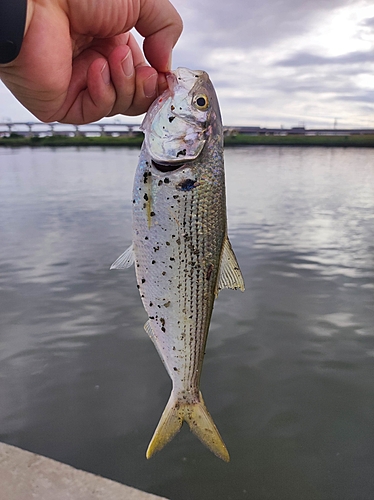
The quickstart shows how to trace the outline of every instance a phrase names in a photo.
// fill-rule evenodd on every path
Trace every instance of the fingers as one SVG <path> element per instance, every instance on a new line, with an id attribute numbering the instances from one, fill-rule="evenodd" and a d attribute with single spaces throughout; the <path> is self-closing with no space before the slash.
<path id="1" fill-rule="evenodd" d="M 116 91 L 116 99 L 109 116 L 117 114 L 124 114 L 132 116 L 144 113 L 156 97 L 158 88 L 158 75 L 156 71 L 144 63 L 144 62 L 135 67 L 132 52 L 127 46 L 126 49 L 118 47 L 109 57 L 109 61 L 113 86 Z M 120 58 L 124 50 L 127 50 L 126 56 Z"/>
<path id="2" fill-rule="evenodd" d="M 71 26 L 71 33 L 78 35 L 88 35 L 98 39 L 111 38 L 128 32 L 134 27 L 146 39 L 144 45 L 145 54 L 151 65 L 159 72 L 165 72 L 170 70 L 171 60 L 171 52 L 182 31 L 182 20 L 173 5 L 167 0 L 107 0 L 103 2 L 88 0 L 60 0 L 66 7 Z"/>
<path id="3" fill-rule="evenodd" d="M 125 114 L 131 116 L 145 113 L 157 95 L 159 76 L 155 70 L 143 63 L 135 67 L 131 50 L 126 46 L 118 46 L 109 56 L 107 61 L 100 56 L 92 62 L 87 70 L 85 82 L 80 74 L 81 68 L 77 67 L 73 71 L 71 83 L 65 103 L 53 119 L 62 123 L 82 124 L 96 121 L 106 116 L 112 116 L 116 114 Z"/>
<path id="4" fill-rule="evenodd" d="M 181 34 L 183 27 L 182 21 L 178 13 L 171 3 L 167 0 L 142 1 L 139 19 L 135 26 L 138 32 L 145 37 L 143 48 L 146 57 L 149 62 L 157 71 L 162 72 L 170 71 L 171 67 L 171 56 L 172 50 Z"/>
<path id="5" fill-rule="evenodd" d="M 116 93 L 112 83 L 108 61 L 102 57 L 98 57 L 88 58 L 77 63 L 73 68 L 72 76 L 66 99 L 63 105 L 53 119 L 62 123 L 83 124 L 99 120 L 110 113 L 116 100 Z"/>
<path id="6" fill-rule="evenodd" d="M 159 78 L 157 72 L 152 68 L 145 64 L 143 55 L 131 34 L 128 40 L 128 45 L 121 45 L 115 48 L 111 53 L 108 58 L 112 82 L 116 92 L 116 99 L 112 109 L 109 115 L 120 114 L 135 115 L 144 113 L 157 95 Z"/>

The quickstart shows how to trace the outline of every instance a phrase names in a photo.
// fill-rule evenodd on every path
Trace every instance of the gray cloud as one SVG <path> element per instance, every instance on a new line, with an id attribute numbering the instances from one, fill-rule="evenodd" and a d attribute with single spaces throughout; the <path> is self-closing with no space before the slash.
<path id="1" fill-rule="evenodd" d="M 374 17 L 372 17 L 365 20 L 365 21 L 361 23 L 362 26 L 371 27 L 369 28 L 374 28 Z"/>
<path id="2" fill-rule="evenodd" d="M 290 57 L 277 62 L 276 65 L 281 66 L 288 66 L 293 67 L 306 66 L 337 65 L 348 65 L 364 63 L 374 63 L 374 51 L 356 51 L 351 53 L 334 57 L 327 57 L 305 52 L 300 52 L 296 53 Z"/>
<path id="3" fill-rule="evenodd" d="M 374 91 L 368 91 L 366 92 L 361 92 L 353 94 L 353 93 L 349 95 L 340 95 L 339 94 L 338 99 L 343 101 L 360 102 L 372 104 L 370 108 L 371 112 L 373 112 L 374 108 Z"/>
<path id="4" fill-rule="evenodd" d="M 181 14 L 185 25 L 184 32 L 174 51 L 173 67 L 181 66 L 208 71 L 217 90 L 225 123 L 229 125 L 245 124 L 266 126 L 295 125 L 299 123 L 322 126 L 331 125 L 337 116 L 341 126 L 374 126 L 374 21 L 372 0 L 233 0 L 229 1 L 205 0 L 171 0 Z M 33 118 L 16 101 L 0 82 L 0 107 L 2 116 L 20 120 Z M 120 117 L 125 122 L 141 121 L 141 117 Z M 341 20 L 349 29 L 343 32 L 336 20 Z M 333 29 L 330 36 L 329 25 Z"/>
<path id="5" fill-rule="evenodd" d="M 204 38 L 204 42 L 210 47 L 264 47 L 274 43 L 278 40 L 305 33 L 314 25 L 332 13 L 335 9 L 350 5 L 357 4 L 357 0 L 315 0 L 311 1 L 291 0 L 233 0 L 229 2 L 210 0 L 199 2 L 192 0 L 186 16 L 185 23 L 186 28 L 185 33 L 198 32 L 200 37 Z M 184 0 L 175 0 L 173 4 L 183 12 L 186 5 Z"/>

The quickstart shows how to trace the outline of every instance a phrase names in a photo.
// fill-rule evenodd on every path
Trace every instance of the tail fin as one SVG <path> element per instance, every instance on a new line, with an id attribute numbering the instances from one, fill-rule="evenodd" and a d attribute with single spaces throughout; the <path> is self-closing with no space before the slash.
<path id="1" fill-rule="evenodd" d="M 189 404 L 182 402 L 178 399 L 172 393 L 158 424 L 147 450 L 146 455 L 148 459 L 163 448 L 179 432 L 184 420 L 188 423 L 191 430 L 200 440 L 206 446 L 218 457 L 227 462 L 230 460 L 229 454 L 223 441 L 204 403 L 201 393 L 199 402 Z"/>

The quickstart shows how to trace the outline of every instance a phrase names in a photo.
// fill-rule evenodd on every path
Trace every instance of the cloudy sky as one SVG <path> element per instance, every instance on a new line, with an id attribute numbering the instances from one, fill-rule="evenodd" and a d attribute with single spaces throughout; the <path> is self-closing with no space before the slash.
<path id="1" fill-rule="evenodd" d="M 284 126 L 333 127 L 336 119 L 338 127 L 374 127 L 374 2 L 367 0 L 232 0 L 223 3 L 212 0 L 173 0 L 184 21 L 184 32 L 174 51 L 173 65 L 206 70 L 214 82 L 220 101 L 225 125 Z M 21 107 L 0 82 L 0 121 L 10 118 L 14 121 L 33 119 L 32 115 Z M 132 123 L 141 119 L 122 117 L 121 121 Z"/>

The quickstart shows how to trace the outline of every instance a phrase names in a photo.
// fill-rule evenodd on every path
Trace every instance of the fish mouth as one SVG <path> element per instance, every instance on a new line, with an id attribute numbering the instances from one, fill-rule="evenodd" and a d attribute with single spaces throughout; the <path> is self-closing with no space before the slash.
<path id="1" fill-rule="evenodd" d="M 152 164 L 153 167 L 157 170 L 163 173 L 172 172 L 176 170 L 185 165 L 186 161 L 180 162 L 160 163 L 157 162 L 153 160 L 151 160 Z"/>

